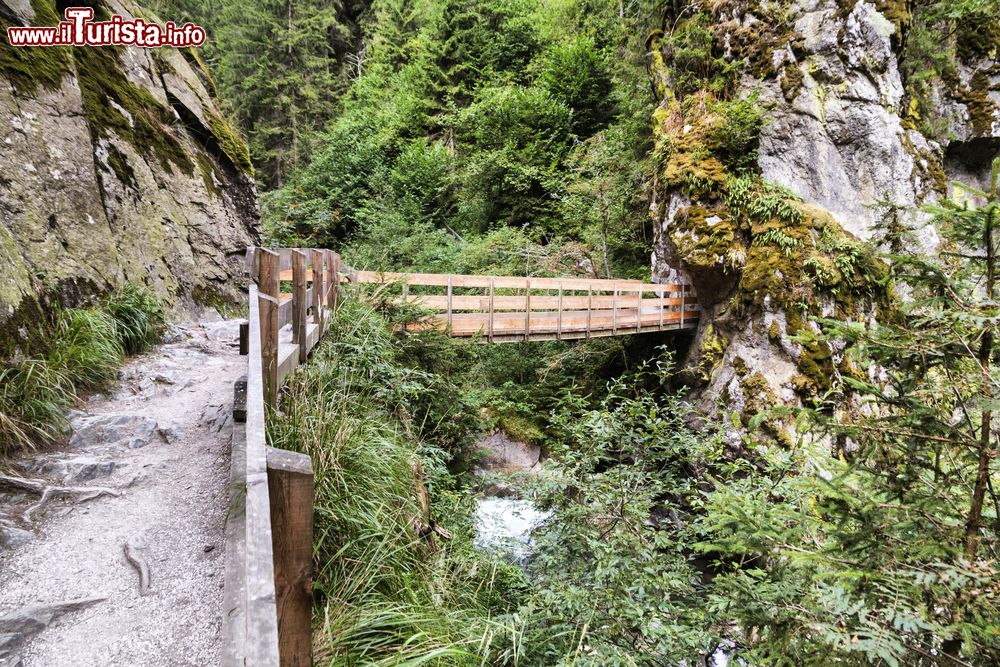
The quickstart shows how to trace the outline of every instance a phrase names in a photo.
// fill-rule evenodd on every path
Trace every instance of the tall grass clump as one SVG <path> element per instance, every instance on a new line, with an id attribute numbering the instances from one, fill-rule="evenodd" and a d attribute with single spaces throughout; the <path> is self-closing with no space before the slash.
<path id="1" fill-rule="evenodd" d="M 141 352 L 158 342 L 165 320 L 164 311 L 158 298 L 145 287 L 127 286 L 109 296 L 106 302 L 96 307 L 56 310 L 45 349 L 28 350 L 28 357 L 0 361 L 0 456 L 58 440 L 68 432 L 65 410 L 76 404 L 80 393 L 108 389 L 114 382 L 125 355 Z"/>
<path id="2" fill-rule="evenodd" d="M 316 635 L 316 664 L 325 665 L 481 665 L 506 632 L 499 616 L 511 610 L 519 589 L 521 574 L 478 553 L 471 547 L 472 523 L 468 498 L 452 489 L 443 462 L 448 455 L 433 443 L 419 440 L 408 423 L 406 398 L 430 387 L 434 381 L 427 371 L 402 366 L 388 327 L 380 316 L 359 301 L 347 300 L 338 311 L 332 331 L 309 363 L 293 376 L 280 411 L 270 414 L 269 429 L 272 445 L 310 454 L 316 475 L 315 523 L 316 593 L 320 626 Z M 447 527 L 452 539 L 434 538 L 435 546 L 417 532 L 425 518 L 417 502 L 418 472 L 426 468 L 435 518 Z"/>
<path id="3" fill-rule="evenodd" d="M 111 294 L 103 308 L 118 324 L 118 334 L 126 354 L 131 355 L 141 353 L 159 342 L 165 322 L 165 315 L 161 302 L 153 292 L 141 285 L 129 284 Z"/>
<path id="4" fill-rule="evenodd" d="M 123 359 L 124 353 L 118 322 L 105 311 L 96 308 L 66 310 L 59 313 L 48 357 L 48 365 L 63 373 L 76 390 L 98 390 L 107 388 L 117 377 L 117 370 Z"/>

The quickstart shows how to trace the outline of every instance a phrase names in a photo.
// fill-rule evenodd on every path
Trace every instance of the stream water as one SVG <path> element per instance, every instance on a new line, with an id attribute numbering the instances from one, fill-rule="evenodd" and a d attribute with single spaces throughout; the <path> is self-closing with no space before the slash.
<path id="1" fill-rule="evenodd" d="M 476 545 L 483 550 L 498 552 L 513 562 L 522 563 L 531 555 L 531 531 L 549 515 L 536 508 L 532 501 L 509 497 L 487 497 L 480 499 L 476 514 L 477 532 Z"/>

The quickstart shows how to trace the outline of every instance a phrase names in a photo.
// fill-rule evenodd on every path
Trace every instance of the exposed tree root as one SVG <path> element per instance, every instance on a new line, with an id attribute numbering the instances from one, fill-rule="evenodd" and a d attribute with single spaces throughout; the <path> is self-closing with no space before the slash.
<path id="1" fill-rule="evenodd" d="M 137 546 L 130 541 L 124 545 L 124 551 L 126 559 L 139 573 L 140 581 L 140 595 L 144 596 L 148 593 L 150 585 L 150 574 L 148 565 L 145 559 L 139 551 Z"/>
<path id="2" fill-rule="evenodd" d="M 47 485 L 44 481 L 40 480 L 0 475 L 0 488 L 40 495 L 39 501 L 27 509 L 23 515 L 23 521 L 30 523 L 34 513 L 43 507 L 54 498 L 68 498 L 78 503 L 92 500 L 105 495 L 116 497 L 122 495 L 118 491 L 105 487 L 70 487 L 54 485 Z"/>

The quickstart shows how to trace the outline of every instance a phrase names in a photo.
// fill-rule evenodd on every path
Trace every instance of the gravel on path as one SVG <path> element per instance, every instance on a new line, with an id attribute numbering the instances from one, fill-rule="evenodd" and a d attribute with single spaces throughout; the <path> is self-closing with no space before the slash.
<path id="1" fill-rule="evenodd" d="M 86 667 L 217 664 L 220 658 L 223 570 L 233 384 L 244 368 L 235 345 L 239 329 L 236 320 L 174 326 L 165 344 L 152 353 L 129 360 L 122 373 L 122 385 L 112 396 L 94 397 L 72 418 L 75 434 L 67 447 L 33 454 L 3 465 L 16 475 L 67 486 L 107 487 L 119 493 L 81 502 L 54 500 L 25 519 L 22 510 L 39 499 L 0 494 L 0 529 L 5 526 L 13 544 L 0 545 L 0 667 Z M 148 590 L 143 595 L 137 561 L 148 566 Z"/>

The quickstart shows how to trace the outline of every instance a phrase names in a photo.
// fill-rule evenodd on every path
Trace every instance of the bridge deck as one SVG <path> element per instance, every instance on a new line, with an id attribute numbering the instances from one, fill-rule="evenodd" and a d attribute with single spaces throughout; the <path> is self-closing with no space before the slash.
<path id="1" fill-rule="evenodd" d="M 690 286 L 681 284 L 650 284 L 637 281 L 570 278 L 544 278 L 447 274 L 411 274 L 353 271 L 344 275 L 349 282 L 386 286 L 395 302 L 411 305 L 416 311 L 414 321 L 406 326 L 410 331 L 431 327 L 442 329 L 454 337 L 476 337 L 485 342 L 512 342 L 530 340 L 573 339 L 695 328 L 699 315 L 697 300 Z"/>

